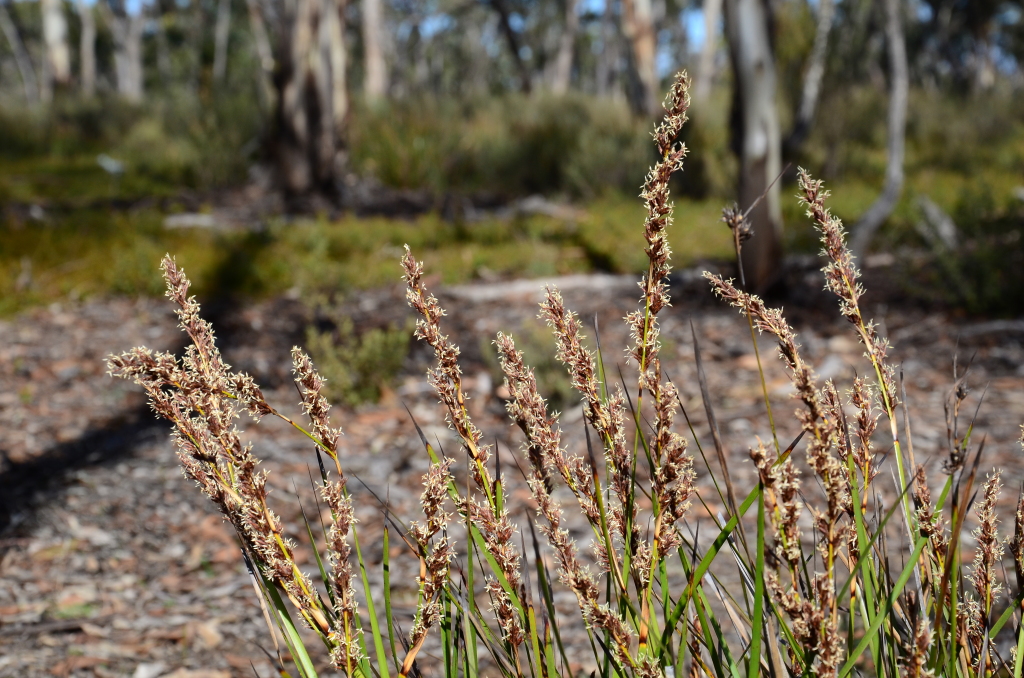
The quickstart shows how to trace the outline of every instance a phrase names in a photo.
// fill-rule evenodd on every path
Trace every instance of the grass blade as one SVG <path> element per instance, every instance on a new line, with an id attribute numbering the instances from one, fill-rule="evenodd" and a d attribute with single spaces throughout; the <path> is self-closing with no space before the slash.
<path id="1" fill-rule="evenodd" d="M 918 541 L 912 555 L 889 595 L 885 600 L 884 610 L 876 616 L 870 627 L 853 651 L 839 673 L 839 678 L 845 678 L 855 667 L 856 661 L 872 641 L 881 626 L 883 621 L 887 618 L 913 572 L 917 564 L 917 560 L 929 540 L 925 537 L 921 537 Z"/>
<path id="2" fill-rule="evenodd" d="M 263 590 L 267 593 L 274 611 L 277 624 L 282 631 L 296 668 L 303 678 L 319 678 L 315 668 L 298 631 L 284 602 L 273 583 L 256 567 L 256 571 L 261 580 Z"/>
<path id="3" fill-rule="evenodd" d="M 748 678 L 757 678 L 760 672 L 761 638 L 762 640 L 764 595 L 765 534 L 765 508 L 762 488 L 758 501 L 757 531 L 755 557 L 755 576 L 754 607 L 751 622 L 752 631 L 748 663 Z"/>
<path id="4" fill-rule="evenodd" d="M 358 536 L 356 530 L 352 528 L 351 532 L 360 572 L 371 630 L 375 653 L 377 657 L 378 671 L 381 678 L 389 678 L 389 671 L 381 633 L 380 625 L 372 595 Z"/>

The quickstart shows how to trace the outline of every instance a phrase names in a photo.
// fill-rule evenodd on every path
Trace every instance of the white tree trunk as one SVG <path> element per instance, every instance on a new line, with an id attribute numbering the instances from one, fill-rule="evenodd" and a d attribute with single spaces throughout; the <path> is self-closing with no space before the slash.
<path id="1" fill-rule="evenodd" d="M 144 25 L 144 16 L 140 13 L 127 16 L 127 25 L 126 38 L 124 46 L 125 80 L 123 87 L 119 84 L 120 91 L 130 100 L 138 102 L 143 99 L 144 77 L 142 55 L 142 36 Z"/>
<path id="2" fill-rule="evenodd" d="M 77 0 L 77 8 L 81 23 L 81 29 L 79 47 L 80 71 L 80 86 L 82 95 L 88 98 L 94 96 L 96 81 L 96 58 L 95 54 L 96 28 L 95 14 L 92 6 L 87 4 L 82 0 Z"/>
<path id="3" fill-rule="evenodd" d="M 345 48 L 343 11 L 345 7 L 345 0 L 324 0 L 326 13 L 327 35 L 329 45 L 328 54 L 331 76 L 331 84 L 330 99 L 332 103 L 330 115 L 334 125 L 334 132 L 338 139 L 342 138 L 343 132 L 349 109 L 349 100 L 347 84 L 347 53 Z M 384 69 L 384 85 L 381 96 L 387 93 L 387 73 Z"/>
<path id="4" fill-rule="evenodd" d="M 565 0 L 565 25 L 561 34 L 552 79 L 551 89 L 556 94 L 564 94 L 568 91 L 571 79 L 576 39 L 579 26 L 579 17 L 577 8 L 578 0 Z"/>
<path id="5" fill-rule="evenodd" d="M 141 8 L 138 14 L 127 14 L 122 5 L 118 7 L 118 13 L 113 12 L 105 3 L 98 3 L 105 16 L 114 40 L 114 62 L 118 93 L 129 101 L 140 102 L 143 97 L 142 36 L 144 18 Z"/>
<path id="6" fill-rule="evenodd" d="M 362 0 L 362 32 L 364 51 L 364 94 L 366 99 L 371 102 L 385 98 L 388 92 L 389 80 L 383 45 L 384 36 L 382 0 Z"/>
<path id="7" fill-rule="evenodd" d="M 776 74 L 768 27 L 768 9 L 763 0 L 725 0 L 726 29 L 734 75 L 734 133 L 740 158 L 739 187 L 739 202 L 741 209 L 747 209 L 757 203 L 748 216 L 755 232 L 745 247 L 744 266 L 748 283 L 753 290 L 762 291 L 773 283 L 780 271 L 782 224 L 779 185 L 773 182 L 781 170 L 781 138 L 776 99 Z M 767 192 L 764 200 L 757 200 Z"/>
<path id="8" fill-rule="evenodd" d="M 506 42 L 520 81 L 520 91 L 526 94 L 530 93 L 532 89 L 532 73 L 523 57 L 518 34 L 512 25 L 512 12 L 505 0 L 488 0 L 488 4 L 494 9 L 497 15 L 500 29 Z"/>
<path id="9" fill-rule="evenodd" d="M 287 18 L 289 29 L 282 32 L 281 64 L 276 74 L 278 93 L 278 120 L 277 155 L 280 179 L 288 195 L 294 197 L 316 191 L 330 192 L 334 190 L 339 161 L 340 140 L 348 106 L 345 76 L 346 59 L 342 13 L 343 5 L 339 0 L 296 0 L 293 10 Z"/>
<path id="10" fill-rule="evenodd" d="M 809 64 L 804 83 L 798 119 L 802 124 L 809 125 L 813 117 L 819 96 L 824 70 L 829 34 L 831 30 L 834 11 L 834 5 L 833 0 L 819 0 L 818 17 L 816 33 Z"/>
<path id="11" fill-rule="evenodd" d="M 651 0 L 622 0 L 622 11 L 623 31 L 631 46 L 637 75 L 640 85 L 640 89 L 633 107 L 648 115 L 655 115 L 660 105 L 660 97 L 656 68 L 656 59 L 657 37 L 655 33 L 653 11 Z"/>
<path id="12" fill-rule="evenodd" d="M 305 57 L 311 41 L 310 20 L 312 0 L 296 0 L 287 43 L 281 51 L 286 60 L 278 74 L 281 79 L 279 106 L 282 139 L 280 140 L 282 181 L 287 191 L 294 193 L 305 193 L 313 184 L 313 170 L 306 155 L 309 142 L 309 129 L 304 102 L 308 78 L 307 73 L 308 61 Z"/>
<path id="13" fill-rule="evenodd" d="M 606 1 L 601 23 L 601 50 L 596 59 L 595 80 L 595 86 L 598 97 L 608 96 L 613 74 L 613 66 L 616 60 L 617 43 L 618 33 L 613 14 L 613 3 L 609 0 Z"/>
<path id="14" fill-rule="evenodd" d="M 228 52 L 228 42 L 230 33 L 231 11 L 231 0 L 218 0 L 217 15 L 215 30 L 215 45 L 213 75 L 215 83 L 222 83 L 226 75 Z"/>
<path id="15" fill-rule="evenodd" d="M 718 48 L 718 29 L 722 11 L 722 0 L 705 0 L 703 7 L 705 36 L 700 55 L 698 69 L 697 78 L 694 89 L 694 99 L 698 104 L 706 101 L 710 93 L 715 78 L 715 59 Z"/>
<path id="16" fill-rule="evenodd" d="M 834 12 L 834 0 L 819 0 L 817 24 L 815 38 L 804 77 L 801 98 L 794 125 L 786 141 L 786 148 L 789 153 L 795 153 L 803 143 L 811 129 L 820 93 L 825 67 L 829 35 L 832 27 Z"/>
<path id="17" fill-rule="evenodd" d="M 0 0 L 0 29 L 3 33 L 12 51 L 22 82 L 27 103 L 33 104 L 39 101 L 40 95 L 36 74 L 29 55 L 21 39 L 18 31 L 6 7 L 6 3 Z"/>
<path id="18" fill-rule="evenodd" d="M 851 249 L 858 259 L 863 259 L 877 230 L 892 213 L 901 195 L 904 178 L 905 135 L 909 82 L 909 71 L 902 22 L 900 0 L 885 0 L 886 22 L 886 33 L 890 65 L 890 97 L 888 113 L 887 148 L 887 165 L 882 193 L 861 217 L 852 230 Z"/>
<path id="19" fill-rule="evenodd" d="M 247 6 L 250 23 L 250 27 L 261 69 L 260 80 L 261 103 L 268 108 L 272 108 L 273 92 L 271 83 L 275 65 L 275 60 L 259 0 L 247 0 Z"/>
<path id="20" fill-rule="evenodd" d="M 154 36 L 156 45 L 156 61 L 158 75 L 164 88 L 168 89 L 173 86 L 173 77 L 171 57 L 171 51 L 164 24 L 163 17 L 158 16 L 154 22 L 155 26 Z M 159 6 L 156 7 L 157 11 L 159 11 Z"/>
<path id="21" fill-rule="evenodd" d="M 42 27 L 45 56 L 46 70 L 48 77 L 46 87 L 49 91 L 55 86 L 61 86 L 66 85 L 70 82 L 71 70 L 70 52 L 68 42 L 68 27 L 61 0 L 40 0 L 40 7 L 42 18 Z"/>

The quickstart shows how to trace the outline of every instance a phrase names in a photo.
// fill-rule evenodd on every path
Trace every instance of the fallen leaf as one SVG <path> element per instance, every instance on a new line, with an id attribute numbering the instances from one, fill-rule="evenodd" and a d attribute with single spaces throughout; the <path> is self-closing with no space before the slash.
<path id="1" fill-rule="evenodd" d="M 223 655 L 224 658 L 232 668 L 239 669 L 247 671 L 251 671 L 252 659 L 231 653 L 227 653 Z"/>
<path id="2" fill-rule="evenodd" d="M 173 672 L 160 677 L 163 678 L 231 678 L 230 673 L 223 670 L 203 669 L 193 670 L 181 668 Z"/>
<path id="3" fill-rule="evenodd" d="M 211 649 L 215 648 L 223 642 L 224 638 L 218 629 L 219 625 L 217 621 L 210 621 L 201 623 L 196 626 L 195 630 L 201 641 L 205 646 Z"/>
<path id="4" fill-rule="evenodd" d="M 104 638 L 110 635 L 109 629 L 88 623 L 82 623 L 80 629 L 86 634 L 90 636 Z"/>
<path id="5" fill-rule="evenodd" d="M 91 667 L 106 663 L 108 661 L 102 658 L 85 656 L 71 656 L 51 667 L 50 673 L 61 678 L 65 678 L 73 672 L 77 670 Z M 222 678 L 219 676 L 209 676 L 208 678 Z M 189 677 L 192 678 L 206 678 L 208 677 Z M 226 674 L 223 678 L 228 678 Z"/>

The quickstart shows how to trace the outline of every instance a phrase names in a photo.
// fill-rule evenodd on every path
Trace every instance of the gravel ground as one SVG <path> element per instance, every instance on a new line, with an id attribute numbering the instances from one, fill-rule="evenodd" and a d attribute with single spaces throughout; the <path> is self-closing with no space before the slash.
<path id="1" fill-rule="evenodd" d="M 192 678 L 273 675 L 262 648 L 273 648 L 231 533 L 212 507 L 178 471 L 165 426 L 151 421 L 135 388 L 104 376 L 103 355 L 141 343 L 165 349 L 181 346 L 166 302 L 112 300 L 62 308 L 41 309 L 0 324 L 0 491 L 5 509 L 0 545 L 0 676 L 115 676 Z M 1014 323 L 964 323 L 943 314 L 876 305 L 870 308 L 894 342 L 893 358 L 904 368 L 916 456 L 938 479 L 947 436 L 942 404 L 952 381 L 952 355 L 959 350 L 961 365 L 971 359 L 969 413 L 985 393 L 975 428 L 987 437 L 983 467 L 1001 466 L 1011 489 L 1024 479 L 1024 464 L 1017 440 L 1024 417 L 1024 336 Z M 734 482 L 742 491 L 756 478 L 746 452 L 758 437 L 771 439 L 746 320 L 713 302 L 693 276 L 679 276 L 675 306 L 663 314 L 666 370 L 679 386 L 699 439 L 710 440 L 697 383 L 690 322 L 697 334 Z M 369 563 L 380 562 L 381 511 L 375 495 L 389 501 L 395 514 L 412 520 L 426 461 L 406 406 L 427 435 L 453 454 L 458 449 L 422 376 L 430 357 L 420 346 L 413 346 L 398 386 L 376 405 L 334 414 L 346 432 L 344 463 L 356 501 L 362 543 Z M 440 298 L 449 311 L 445 326 L 462 347 L 471 412 L 489 440 L 497 441 L 512 500 L 528 506 L 529 494 L 514 478 L 519 434 L 508 424 L 488 342 L 498 330 L 511 331 L 530 352 L 541 355 L 551 347 L 535 308 L 541 281 L 473 285 L 445 290 Z M 254 374 L 267 388 L 270 401 L 297 415 L 296 393 L 289 383 L 288 347 L 302 340 L 304 325 L 315 318 L 293 301 L 280 299 L 211 313 L 231 363 Z M 316 512 L 307 469 L 315 462 L 311 447 L 284 426 L 267 421 L 246 431 L 269 471 L 276 506 L 294 535 L 301 536 L 297 493 L 308 515 Z M 617 276 L 580 276 L 559 281 L 568 305 L 588 320 L 597 317 L 606 362 L 622 364 L 625 335 L 620 318 L 637 303 L 634 282 Z M 819 374 L 846 388 L 854 375 L 867 373 L 862 353 L 846 323 L 821 310 L 798 309 L 791 315 L 806 355 Z M 366 292 L 346 306 L 358 328 L 383 325 L 407 317 L 400 288 Z M 759 342 L 780 437 L 787 443 L 795 434 L 790 387 L 769 340 Z M 413 560 L 392 548 L 398 622 L 407 629 L 413 602 Z M 693 509 L 691 526 L 723 510 L 698 459 L 698 484 L 707 506 Z M 567 399 L 562 424 L 566 445 L 577 451 L 584 444 L 580 410 Z M 556 392 L 565 387 L 555 368 L 541 364 L 542 381 Z M 570 525 L 585 554 L 589 529 L 578 519 Z M 558 596 L 566 614 L 572 613 L 572 595 Z M 586 670 L 586 654 L 571 658 Z"/>

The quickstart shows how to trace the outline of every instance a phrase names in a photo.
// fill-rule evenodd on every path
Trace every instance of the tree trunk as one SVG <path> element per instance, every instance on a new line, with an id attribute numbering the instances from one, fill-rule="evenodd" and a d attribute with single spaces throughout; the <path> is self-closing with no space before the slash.
<path id="1" fill-rule="evenodd" d="M 95 95 L 96 75 L 96 60 L 95 56 L 96 26 L 95 16 L 92 6 L 87 4 L 82 0 L 77 0 L 77 8 L 81 23 L 81 28 L 79 48 L 80 68 L 80 84 L 82 96 L 89 98 Z"/>
<path id="2" fill-rule="evenodd" d="M 694 101 L 700 103 L 706 102 L 711 90 L 715 75 L 715 57 L 718 50 L 718 26 L 721 18 L 722 8 L 722 0 L 705 0 L 703 8 L 705 34 L 699 60 L 698 75 L 694 90 Z"/>
<path id="3" fill-rule="evenodd" d="M 990 36 L 986 34 L 982 37 L 976 38 L 977 45 L 974 51 L 972 67 L 971 89 L 974 94 L 991 89 L 996 83 L 996 67 L 993 57 L 993 50 Z"/>
<path id="4" fill-rule="evenodd" d="M 909 77 L 905 41 L 902 25 L 900 0 L 885 0 L 886 22 L 886 33 L 890 65 L 890 97 L 888 113 L 887 148 L 887 165 L 882 193 L 861 217 L 852 230 L 851 249 L 858 259 L 863 259 L 877 230 L 891 214 L 900 197 L 904 179 L 905 132 L 908 100 Z"/>
<path id="5" fill-rule="evenodd" d="M 362 32 L 364 51 L 364 95 L 367 101 L 372 102 L 386 98 L 388 91 L 388 74 L 383 47 L 384 33 L 382 0 L 362 0 Z"/>
<path id="6" fill-rule="evenodd" d="M 596 61 L 595 80 L 595 89 L 598 97 L 604 97 L 608 95 L 611 88 L 611 83 L 613 75 L 613 66 L 616 60 L 617 36 L 618 38 L 616 23 L 613 16 L 613 3 L 609 0 L 605 4 L 601 25 L 601 49 Z"/>
<path id="7" fill-rule="evenodd" d="M 261 103 L 266 111 L 270 109 L 273 96 L 272 80 L 275 66 L 275 61 L 270 40 L 264 19 L 262 9 L 259 4 L 259 0 L 247 0 L 247 7 L 252 35 L 260 66 L 260 91 Z"/>
<path id="8" fill-rule="evenodd" d="M 115 50 L 114 61 L 118 93 L 132 102 L 141 102 L 143 95 L 142 35 L 144 19 L 142 7 L 137 14 L 129 14 L 125 11 L 124 4 L 119 2 L 113 9 L 99 2 L 98 5 L 105 15 L 113 37 Z"/>
<path id="9" fill-rule="evenodd" d="M 781 171 L 781 139 L 776 102 L 776 74 L 769 33 L 769 14 L 764 0 L 725 0 L 726 31 L 729 43 L 734 79 L 732 122 L 733 147 L 740 159 L 738 194 L 741 208 L 746 209 L 755 204 L 749 215 L 754 234 L 744 248 L 743 264 L 748 285 L 753 291 L 762 292 L 773 284 L 781 271 L 782 249 L 781 245 L 782 223 L 778 184 L 773 182 Z M 765 199 L 757 201 L 766 192 Z"/>
<path id="10" fill-rule="evenodd" d="M 185 51 L 187 56 L 186 87 L 194 92 L 198 92 L 203 65 L 203 48 L 206 20 L 205 11 L 201 0 L 192 0 L 188 14 L 188 25 L 185 38 Z"/>
<path id="11" fill-rule="evenodd" d="M 577 9 L 577 0 L 565 0 L 565 26 L 561 34 L 552 79 L 551 89 L 556 94 L 564 94 L 568 91 L 571 79 L 576 39 L 579 25 L 579 17 Z"/>
<path id="12" fill-rule="evenodd" d="M 0 0 L 0 29 L 3 33 L 12 51 L 22 82 L 27 104 L 34 104 L 40 99 L 38 83 L 33 65 L 15 24 L 7 9 L 6 3 Z"/>
<path id="13" fill-rule="evenodd" d="M 347 53 L 345 49 L 343 12 L 345 7 L 345 0 L 323 0 L 326 10 L 324 26 L 321 31 L 321 41 L 327 40 L 326 55 L 330 65 L 330 90 L 323 95 L 332 101 L 331 109 L 327 113 L 324 124 L 332 123 L 336 144 L 340 146 L 344 139 L 344 132 L 349 110 L 349 99 L 347 81 Z"/>
<path id="14" fill-rule="evenodd" d="M 280 68 L 276 71 L 275 84 L 278 92 L 276 153 L 280 181 L 287 195 L 292 198 L 314 192 L 334 193 L 342 127 L 347 113 L 347 96 L 344 72 L 345 56 L 342 17 L 343 5 L 335 0 L 297 0 L 286 22 L 287 29 L 281 32 Z"/>
<path id="15" fill-rule="evenodd" d="M 790 154 L 795 154 L 803 143 L 811 128 L 819 97 L 825 66 L 829 36 L 833 22 L 834 10 L 834 0 L 818 0 L 818 17 L 815 38 L 804 78 L 801 100 L 794 126 L 785 143 L 787 150 Z"/>
<path id="16" fill-rule="evenodd" d="M 157 72 L 163 89 L 168 92 L 173 86 L 173 73 L 171 57 L 171 50 L 165 24 L 166 14 L 159 14 L 154 22 L 154 35 Z M 154 9 L 159 13 L 161 9 L 158 3 Z"/>
<path id="17" fill-rule="evenodd" d="M 499 26 L 507 42 L 512 59 L 520 80 L 520 90 L 524 93 L 529 93 L 532 88 L 531 75 L 529 69 L 522 57 L 518 36 L 512 26 L 509 10 L 504 0 L 488 0 L 490 4 L 498 14 Z"/>
<path id="18" fill-rule="evenodd" d="M 622 13 L 623 31 L 631 46 L 634 67 L 639 86 L 632 98 L 634 108 L 637 112 L 651 116 L 656 115 L 659 109 L 661 97 L 656 70 L 656 59 L 657 37 L 655 31 L 651 0 L 622 0 Z"/>
<path id="19" fill-rule="evenodd" d="M 221 84 L 225 80 L 228 55 L 228 42 L 230 33 L 231 11 L 231 0 L 218 0 L 216 25 L 215 26 L 215 46 L 213 72 L 214 83 Z"/>
<path id="20" fill-rule="evenodd" d="M 128 15 L 126 19 L 126 30 L 123 48 L 123 56 L 125 77 L 123 84 L 119 75 L 119 91 L 132 101 L 141 102 L 143 98 L 144 78 L 142 44 L 142 36 L 144 25 L 144 18 L 141 7 L 138 14 Z"/>
<path id="21" fill-rule="evenodd" d="M 46 72 L 48 77 L 46 89 L 51 90 L 55 87 L 65 86 L 69 84 L 71 75 L 71 66 L 70 53 L 68 42 L 68 27 L 61 0 L 40 0 L 40 7 L 42 18 L 42 28 L 45 53 Z"/>

